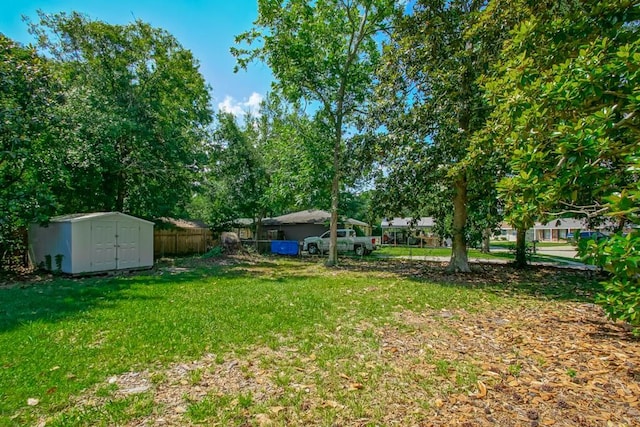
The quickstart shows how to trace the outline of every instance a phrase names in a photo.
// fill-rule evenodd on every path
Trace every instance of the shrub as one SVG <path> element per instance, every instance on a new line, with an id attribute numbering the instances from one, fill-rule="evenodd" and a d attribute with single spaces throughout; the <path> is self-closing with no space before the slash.
<path id="1" fill-rule="evenodd" d="M 217 258 L 222 256 L 223 254 L 223 250 L 222 246 L 215 246 L 207 252 L 201 256 L 203 257 L 201 258 Z"/>
<path id="2" fill-rule="evenodd" d="M 608 200 L 614 216 L 624 217 L 635 224 L 635 228 L 629 233 L 625 235 L 621 233 L 614 234 L 609 239 L 598 242 L 591 240 L 580 246 L 580 252 L 584 260 L 600 267 L 610 274 L 609 279 L 603 283 L 604 292 L 598 296 L 596 302 L 602 306 L 611 318 L 626 321 L 634 327 L 634 334 L 640 335 L 640 229 L 637 228 L 640 223 L 639 208 L 640 196 L 640 188 L 636 191 L 624 192 L 613 196 Z"/>

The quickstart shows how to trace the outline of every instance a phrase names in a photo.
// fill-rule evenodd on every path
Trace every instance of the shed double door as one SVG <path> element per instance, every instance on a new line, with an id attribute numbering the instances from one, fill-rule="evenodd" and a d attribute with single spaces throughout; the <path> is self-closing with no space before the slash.
<path id="1" fill-rule="evenodd" d="M 94 221 L 91 226 L 92 242 L 92 271 L 98 271 L 133 268 L 138 267 L 140 263 L 139 248 L 139 236 L 140 230 L 139 225 L 134 222 L 120 221 Z"/>

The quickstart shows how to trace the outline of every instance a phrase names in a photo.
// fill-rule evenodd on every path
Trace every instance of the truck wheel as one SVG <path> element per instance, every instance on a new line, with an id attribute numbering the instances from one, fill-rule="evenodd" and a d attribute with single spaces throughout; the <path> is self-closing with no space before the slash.
<path id="1" fill-rule="evenodd" d="M 354 250 L 355 250 L 355 254 L 358 256 L 364 256 L 366 252 L 366 248 L 364 246 L 358 245 L 360 246 L 356 246 Z"/>
<path id="2" fill-rule="evenodd" d="M 309 245 L 308 250 L 309 254 L 314 255 L 318 254 L 319 252 L 318 247 L 315 245 Z"/>

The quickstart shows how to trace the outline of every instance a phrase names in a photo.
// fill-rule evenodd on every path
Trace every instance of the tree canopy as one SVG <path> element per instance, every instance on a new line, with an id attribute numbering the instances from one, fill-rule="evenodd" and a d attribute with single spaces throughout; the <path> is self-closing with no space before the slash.
<path id="1" fill-rule="evenodd" d="M 58 84 L 51 72 L 51 64 L 34 50 L 20 45 L 0 34 L 0 230 L 0 259 L 6 251 L 11 252 L 22 245 L 22 238 L 18 231 L 32 221 L 45 221 L 57 208 L 56 200 L 51 190 L 51 185 L 61 181 L 61 176 L 58 164 L 60 144 L 53 134 L 56 119 L 51 112 L 58 100 Z"/>
<path id="2" fill-rule="evenodd" d="M 56 111 L 60 122 L 58 138 L 64 143 L 65 153 L 62 165 L 68 173 L 67 185 L 56 190 L 65 211 L 118 210 L 146 217 L 166 215 L 179 211 L 190 198 L 195 175 L 204 163 L 205 130 L 212 118 L 208 88 L 198 69 L 198 64 L 191 52 L 181 46 L 175 38 L 166 32 L 139 21 L 125 25 L 114 25 L 92 20 L 75 12 L 70 14 L 40 15 L 40 22 L 31 25 L 31 30 L 38 38 L 40 47 L 51 58 L 62 84 L 64 101 Z M 76 193 L 68 188 L 83 189 Z"/>
<path id="3" fill-rule="evenodd" d="M 640 125 L 638 114 L 640 103 L 640 41 L 638 24 L 640 9 L 637 2 L 624 0 L 563 1 L 553 9 L 532 14 L 515 28 L 502 50 L 500 62 L 483 84 L 490 102 L 495 108 L 489 121 L 487 135 L 493 146 L 507 158 L 511 172 L 501 181 L 499 189 L 509 221 L 522 227 L 530 227 L 536 219 L 570 215 L 587 217 L 592 222 L 605 214 L 617 223 L 618 233 L 627 223 L 638 224 L 639 196 L 638 162 Z M 636 227 L 625 236 L 618 234 L 604 243 L 589 242 L 582 251 L 612 274 L 600 299 L 612 316 L 640 324 L 640 293 L 638 289 L 638 272 L 640 236 Z M 480 144 L 487 144 L 487 137 Z"/>
<path id="4" fill-rule="evenodd" d="M 488 126 L 492 129 L 488 134 L 495 142 L 494 146 L 508 157 L 512 173 L 501 182 L 501 191 L 511 221 L 521 221 L 528 227 L 539 217 L 558 211 L 574 214 L 587 213 L 603 213 L 604 198 L 636 180 L 626 172 L 630 160 L 638 151 L 637 57 L 638 35 L 636 22 L 639 16 L 637 7 L 627 1 L 599 1 L 595 2 L 568 2 L 563 9 L 554 13 L 532 15 L 514 30 L 511 37 L 502 50 L 501 61 L 495 68 L 496 74 L 485 80 L 484 85 L 490 102 L 495 108 Z"/>
<path id="5" fill-rule="evenodd" d="M 491 187 L 492 179 L 470 169 L 464 162 L 473 133 L 481 129 L 489 112 L 476 80 L 487 67 L 491 57 L 486 51 L 482 40 L 472 40 L 465 33 L 485 5 L 484 1 L 464 1 L 422 0 L 414 3 L 411 12 L 397 16 L 389 44 L 385 46 L 382 69 L 378 72 L 381 83 L 378 88 L 378 121 L 389 132 L 382 150 L 389 173 L 379 182 L 383 201 L 388 208 L 397 212 L 404 208 L 420 216 L 421 212 L 437 213 L 440 221 L 447 217 L 446 213 L 454 211 L 448 228 L 452 235 L 453 247 L 450 268 L 456 271 L 469 271 L 467 256 L 468 223 L 470 198 L 477 200 L 484 198 L 490 204 L 496 201 L 486 189 Z"/>

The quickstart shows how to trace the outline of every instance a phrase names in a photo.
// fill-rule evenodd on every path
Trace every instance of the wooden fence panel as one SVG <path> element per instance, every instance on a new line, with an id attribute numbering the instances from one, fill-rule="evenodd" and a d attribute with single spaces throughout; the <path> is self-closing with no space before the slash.
<path id="1" fill-rule="evenodd" d="M 204 254 L 212 247 L 214 242 L 212 232 L 207 229 L 178 229 L 176 230 L 154 230 L 154 257 L 160 257 L 170 255 L 187 255 Z"/>

